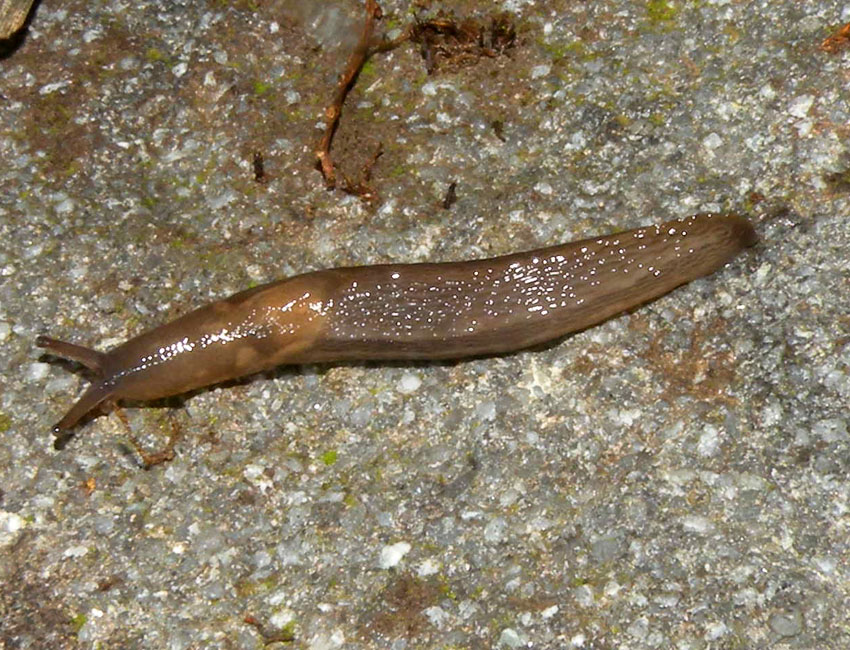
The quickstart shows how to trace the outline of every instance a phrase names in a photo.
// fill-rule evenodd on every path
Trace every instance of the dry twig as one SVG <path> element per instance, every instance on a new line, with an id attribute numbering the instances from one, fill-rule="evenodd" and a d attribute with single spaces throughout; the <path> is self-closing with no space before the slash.
<path id="1" fill-rule="evenodd" d="M 440 62 L 461 63 L 473 61 L 483 57 L 493 58 L 504 53 L 516 44 L 516 31 L 508 13 L 492 17 L 488 29 L 469 19 L 459 23 L 452 17 L 441 14 L 433 19 L 422 21 L 416 19 L 405 27 L 399 36 L 389 40 L 375 34 L 375 25 L 383 14 L 376 0 L 366 0 L 364 22 L 360 38 L 349 58 L 344 71 L 338 81 L 332 101 L 325 110 L 326 126 L 316 151 L 317 167 L 321 172 L 328 190 L 337 186 L 337 176 L 331 153 L 331 145 L 340 121 L 343 105 L 363 66 L 373 54 L 389 51 L 409 41 L 419 44 L 428 73 L 432 74 L 438 67 Z M 376 152 L 362 168 L 360 181 L 353 181 L 343 174 L 343 190 L 370 202 L 378 197 L 370 184 L 372 168 L 383 151 L 380 142 Z"/>
<path id="2" fill-rule="evenodd" d="M 349 59 L 345 70 L 338 82 L 334 98 L 325 111 L 326 127 L 316 153 L 318 164 L 329 190 L 336 186 L 336 177 L 333 163 L 330 153 L 332 139 L 338 126 L 343 104 L 348 93 L 353 86 L 360 71 L 370 55 L 370 49 L 375 23 L 382 15 L 380 8 L 375 0 L 366 0 L 366 15 L 361 36 Z"/>
<path id="3" fill-rule="evenodd" d="M 127 430 L 127 437 L 131 444 L 142 461 L 143 469 L 148 470 L 155 466 L 172 460 L 175 456 L 174 448 L 180 436 L 181 431 L 178 424 L 174 420 L 170 420 L 171 428 L 168 441 L 164 447 L 160 450 L 155 452 L 149 452 L 144 449 L 140 442 L 132 432 L 129 421 L 123 410 L 119 407 L 116 407 L 115 412 Z"/>
<path id="4" fill-rule="evenodd" d="M 850 46 L 850 22 L 844 25 L 822 42 L 820 48 L 825 51 L 830 53 L 835 54 Z"/>

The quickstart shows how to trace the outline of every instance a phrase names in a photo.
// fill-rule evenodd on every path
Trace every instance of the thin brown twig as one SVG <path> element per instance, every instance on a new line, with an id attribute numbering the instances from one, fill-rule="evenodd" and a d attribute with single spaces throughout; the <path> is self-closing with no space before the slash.
<path id="1" fill-rule="evenodd" d="M 827 52 L 835 54 L 850 46 L 850 23 L 847 23 L 837 30 L 822 42 L 820 48 Z"/>
<path id="2" fill-rule="evenodd" d="M 513 47 L 516 40 L 515 28 L 507 13 L 494 16 L 488 29 L 471 20 L 458 23 L 451 17 L 442 15 L 424 22 L 414 18 L 393 40 L 375 34 L 375 24 L 383 15 L 377 0 L 365 0 L 366 15 L 360 39 L 348 59 L 345 70 L 338 80 L 333 99 L 325 110 L 326 123 L 324 132 L 315 152 L 318 167 L 329 190 L 337 186 L 337 175 L 331 152 L 332 142 L 340 121 L 343 105 L 361 70 L 372 55 L 389 51 L 408 41 L 419 44 L 428 74 L 436 71 L 438 58 L 448 61 L 476 60 L 481 57 L 497 57 Z M 378 197 L 370 183 L 372 168 L 383 150 L 379 141 L 376 152 L 361 170 L 361 180 L 354 182 L 343 173 L 342 190 L 368 201 L 373 201 Z"/>
<path id="3" fill-rule="evenodd" d="M 371 202 L 377 199 L 377 193 L 371 185 L 372 171 L 374 166 L 378 159 L 383 153 L 383 145 L 379 141 L 372 156 L 366 162 L 361 169 L 359 181 L 353 182 L 348 176 L 343 173 L 344 184 L 342 188 L 344 192 L 357 196 L 366 202 Z"/>
<path id="4" fill-rule="evenodd" d="M 335 94 L 331 103 L 325 110 L 326 124 L 325 130 L 316 153 L 319 168 L 323 175 L 327 188 L 332 190 L 336 184 L 336 177 L 333 163 L 330 152 L 331 143 L 339 122 L 342 111 L 342 107 L 348 93 L 353 86 L 360 71 L 370 55 L 370 51 L 375 23 L 382 15 L 381 10 L 376 0 L 366 0 L 366 15 L 361 36 L 348 61 L 346 68 L 338 82 Z"/>
<path id="5" fill-rule="evenodd" d="M 133 447 L 140 458 L 142 462 L 143 469 L 148 470 L 155 466 L 172 460 L 175 456 L 174 448 L 181 434 L 180 428 L 176 421 L 170 419 L 171 430 L 168 441 L 165 446 L 161 450 L 154 452 L 149 452 L 144 449 L 141 443 L 138 439 L 132 432 L 129 421 L 124 411 L 120 407 L 116 407 L 115 412 L 127 430 L 127 437 Z"/>
<path id="6" fill-rule="evenodd" d="M 412 38 L 415 27 L 415 23 L 409 23 L 404 29 L 399 36 L 393 39 L 384 39 L 379 42 L 370 44 L 369 55 L 370 56 L 377 53 L 381 53 L 393 50 Z"/>

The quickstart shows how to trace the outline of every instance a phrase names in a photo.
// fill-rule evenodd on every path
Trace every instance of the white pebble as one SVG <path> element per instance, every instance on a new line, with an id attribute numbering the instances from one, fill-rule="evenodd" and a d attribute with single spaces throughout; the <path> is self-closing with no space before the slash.
<path id="1" fill-rule="evenodd" d="M 426 577 L 434 574 L 438 572 L 440 567 L 439 563 L 432 559 L 427 559 L 420 564 L 416 574 L 420 577 Z"/>
<path id="2" fill-rule="evenodd" d="M 43 380 L 49 374 L 49 365 L 45 363 L 33 363 L 29 365 L 29 370 L 27 374 L 29 380 L 34 381 Z"/>
<path id="3" fill-rule="evenodd" d="M 401 378 L 396 389 L 403 394 L 410 394 L 419 389 L 422 383 L 421 379 L 416 375 L 412 373 L 405 373 Z"/>
<path id="4" fill-rule="evenodd" d="M 640 640 L 645 638 L 649 631 L 649 620 L 645 617 L 640 617 L 631 623 L 626 629 L 627 633 L 636 639 Z"/>
<path id="5" fill-rule="evenodd" d="M 727 634 L 729 630 L 727 626 L 722 622 L 717 621 L 706 624 L 706 630 L 705 639 L 708 641 L 714 641 Z"/>
<path id="6" fill-rule="evenodd" d="M 450 617 L 449 614 L 441 608 L 437 606 L 433 606 L 426 609 L 422 612 L 428 619 L 433 626 L 441 630 Z"/>
<path id="7" fill-rule="evenodd" d="M 789 105 L 788 112 L 795 117 L 802 118 L 807 115 L 815 99 L 813 95 L 806 94 L 794 98 Z"/>
<path id="8" fill-rule="evenodd" d="M 710 533 L 714 528 L 714 524 L 708 519 L 704 517 L 693 515 L 695 516 L 687 516 L 682 519 L 682 526 L 687 531 L 702 534 Z"/>
<path id="9" fill-rule="evenodd" d="M 523 641 L 517 632 L 511 628 L 505 628 L 501 634 L 498 643 L 501 646 L 507 646 L 513 648 L 519 647 L 523 645 Z"/>
<path id="10" fill-rule="evenodd" d="M 722 145 L 722 140 L 718 134 L 712 132 L 707 137 L 703 139 L 703 146 L 707 149 L 712 151 L 718 148 Z"/>
<path id="11" fill-rule="evenodd" d="M 74 209 L 75 205 L 72 199 L 69 198 L 62 201 L 54 207 L 58 215 L 59 214 L 65 214 L 69 213 Z"/>
<path id="12" fill-rule="evenodd" d="M 62 81 L 58 82 L 50 83 L 45 85 L 39 89 L 39 95 L 47 95 L 57 91 L 63 89 L 68 86 L 70 82 L 66 81 Z"/>
<path id="13" fill-rule="evenodd" d="M 697 447 L 697 450 L 700 455 L 706 457 L 713 456 L 718 450 L 720 443 L 720 437 L 717 428 L 711 425 L 707 425 L 704 431 L 700 436 Z"/>
<path id="14" fill-rule="evenodd" d="M 547 64 L 544 64 L 533 67 L 531 71 L 531 75 L 532 79 L 536 79 L 548 75 L 551 69 L 551 66 Z"/>
<path id="15" fill-rule="evenodd" d="M 89 550 L 87 546 L 81 545 L 73 546 L 66 549 L 62 555 L 66 558 L 73 558 L 82 557 L 86 555 Z"/>
<path id="16" fill-rule="evenodd" d="M 404 542 L 400 542 L 395 544 L 386 546 L 381 549 L 379 564 L 380 568 L 387 569 L 397 566 L 402 559 L 411 549 L 411 544 Z"/>
<path id="17" fill-rule="evenodd" d="M 0 548 L 4 548 L 15 544 L 20 536 L 22 530 L 26 524 L 25 520 L 17 514 L 12 512 L 0 511 Z"/>

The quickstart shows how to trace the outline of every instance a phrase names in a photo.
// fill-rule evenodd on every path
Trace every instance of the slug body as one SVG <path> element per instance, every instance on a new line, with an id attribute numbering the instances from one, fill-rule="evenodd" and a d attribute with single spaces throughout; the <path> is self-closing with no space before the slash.
<path id="1" fill-rule="evenodd" d="M 330 269 L 304 274 L 244 291 L 205 306 L 140 335 L 104 353 L 42 336 L 36 342 L 54 354 L 81 362 L 98 377 L 53 431 L 61 437 L 104 400 L 154 400 L 287 364 L 353 360 L 449 359 L 509 352 L 538 344 L 582 329 L 669 292 L 676 287 L 721 268 L 733 255 L 757 240 L 748 221 L 735 215 L 698 215 L 689 218 L 521 253 L 480 260 L 451 263 L 397 264 Z"/>

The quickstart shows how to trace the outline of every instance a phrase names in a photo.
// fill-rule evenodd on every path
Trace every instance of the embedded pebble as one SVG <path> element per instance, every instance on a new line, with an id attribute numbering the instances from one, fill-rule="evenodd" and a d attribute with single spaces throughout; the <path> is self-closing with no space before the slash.
<path id="1" fill-rule="evenodd" d="M 793 637 L 800 633 L 802 626 L 802 617 L 798 609 L 790 611 L 772 614 L 768 620 L 768 624 L 772 631 L 781 637 Z"/>
<path id="2" fill-rule="evenodd" d="M 807 115 L 815 99 L 813 95 L 806 94 L 794 98 L 789 104 L 788 111 L 793 117 L 803 118 Z"/>
<path id="3" fill-rule="evenodd" d="M 397 387 L 398 392 L 405 394 L 410 394 L 419 389 L 422 384 L 420 377 L 412 373 L 406 373 L 402 375 Z"/>
<path id="4" fill-rule="evenodd" d="M 524 635 L 521 636 L 517 631 L 511 628 L 506 628 L 501 631 L 498 643 L 500 646 L 504 646 L 512 648 L 518 648 L 524 645 Z"/>
<path id="5" fill-rule="evenodd" d="M 0 511 L 0 548 L 6 548 L 16 543 L 26 525 L 26 521 L 16 513 Z"/>
<path id="6" fill-rule="evenodd" d="M 533 67 L 531 71 L 531 75 L 532 79 L 536 79 L 548 75 L 551 70 L 551 66 L 547 64 L 544 64 Z"/>
<path id="7" fill-rule="evenodd" d="M 379 566 L 383 569 L 388 569 L 397 566 L 403 558 L 411 549 L 411 545 L 406 542 L 400 542 L 395 544 L 383 547 L 380 553 Z"/>
<path id="8" fill-rule="evenodd" d="M 35 362 L 28 365 L 27 380 L 35 382 L 44 380 L 50 372 L 51 364 Z"/>
<path id="9" fill-rule="evenodd" d="M 682 517 L 682 526 L 687 531 L 702 534 L 707 534 L 713 531 L 715 527 L 712 521 L 704 517 L 694 515 Z"/>

